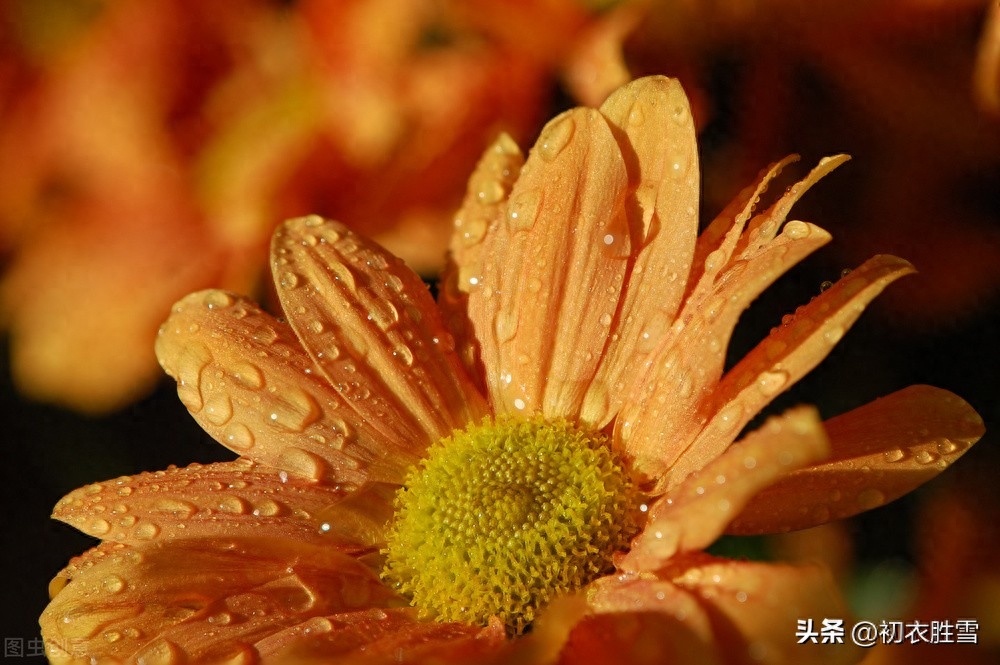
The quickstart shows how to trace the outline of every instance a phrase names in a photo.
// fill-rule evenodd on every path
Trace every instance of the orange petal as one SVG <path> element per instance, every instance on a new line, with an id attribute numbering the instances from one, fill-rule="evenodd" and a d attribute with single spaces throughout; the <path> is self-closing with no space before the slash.
<path id="1" fill-rule="evenodd" d="M 630 238 L 623 207 L 628 177 L 619 147 L 605 119 L 595 110 L 578 108 L 558 116 L 546 126 L 515 184 L 506 208 L 506 216 L 486 238 L 484 270 L 469 298 L 469 311 L 479 343 L 491 401 L 497 413 L 542 413 L 546 416 L 576 419 L 584 395 L 596 369 L 616 311 L 630 251 Z"/>
<path id="2" fill-rule="evenodd" d="M 654 571 L 664 566 L 676 553 L 703 549 L 716 540 L 732 520 L 756 494 L 783 476 L 827 456 L 830 451 L 817 412 L 809 407 L 800 407 L 768 420 L 763 427 L 729 448 L 726 452 L 689 477 L 650 506 L 647 525 L 633 543 L 631 550 L 618 564 L 619 568 L 630 571 Z"/>
<path id="3" fill-rule="evenodd" d="M 143 545 L 155 540 L 204 537 L 243 536 L 270 537 L 330 544 L 331 539 L 321 528 L 319 515 L 328 513 L 346 500 L 344 491 L 314 483 L 307 483 L 290 476 L 281 477 L 276 470 L 256 467 L 249 460 L 241 459 L 233 462 L 175 468 L 97 483 L 73 491 L 57 503 L 52 516 L 98 538 L 134 545 Z M 391 514 L 392 495 L 375 493 L 363 488 L 347 497 L 362 493 L 369 514 Z M 338 542 L 344 548 L 363 549 L 372 547 L 371 538 L 351 539 L 341 537 Z"/>
<path id="4" fill-rule="evenodd" d="M 282 306 L 290 323 L 311 358 L 360 420 L 394 423 L 409 446 L 418 454 L 429 444 L 484 416 L 487 407 L 460 364 L 452 339 L 424 282 L 397 257 L 338 223 L 312 216 L 286 221 L 275 233 L 272 243 L 272 266 Z"/>
<path id="5" fill-rule="evenodd" d="M 356 402 L 369 399 L 374 410 L 382 403 L 367 388 L 355 383 L 355 402 L 343 400 L 316 371 L 309 357 L 303 352 L 293 331 L 247 300 L 219 291 L 204 291 L 182 298 L 162 327 L 156 342 L 156 353 L 163 368 L 177 380 L 180 399 L 203 428 L 219 442 L 234 451 L 262 463 L 308 479 L 359 485 L 369 479 L 401 483 L 408 467 L 419 459 L 419 450 L 403 433 L 394 421 L 362 418 L 356 409 Z"/>
<path id="6" fill-rule="evenodd" d="M 52 659 L 57 662 L 84 655 L 95 660 L 116 658 L 150 662 L 157 654 L 191 662 L 221 662 L 220 656 L 245 651 L 245 647 L 287 626 L 294 625 L 310 617 L 359 608 L 382 606 L 396 598 L 369 569 L 333 548 L 264 538 L 223 538 L 174 541 L 145 547 L 110 550 L 76 575 L 53 599 L 40 618 L 43 636 L 49 645 L 63 645 L 71 651 Z"/>
<path id="7" fill-rule="evenodd" d="M 857 662 L 861 656 L 861 650 L 851 644 L 849 632 L 852 619 L 828 570 L 818 566 L 795 566 L 749 562 L 737 562 L 701 555 L 688 557 L 662 576 L 695 595 L 712 619 L 715 641 L 726 663 L 757 663 L 770 664 L 804 662 L 837 665 Z M 798 620 L 810 620 L 819 628 L 825 619 L 843 619 L 846 632 L 844 644 L 799 644 L 795 633 Z"/>
<path id="8" fill-rule="evenodd" d="M 626 455 L 644 478 L 657 480 L 656 492 L 671 478 L 680 478 L 696 468 L 680 462 L 689 448 L 701 455 L 701 449 L 690 445 L 698 435 L 703 421 L 691 414 L 711 414 L 717 385 L 721 376 L 731 334 L 741 314 L 759 294 L 790 268 L 831 239 L 830 235 L 818 227 L 802 222 L 790 222 L 782 234 L 750 256 L 742 256 L 723 270 L 705 268 L 704 282 L 685 304 L 677 325 L 650 361 L 651 365 L 646 375 L 637 380 L 616 424 L 616 445 L 623 446 Z M 728 410 L 721 419 L 709 422 L 712 432 L 730 444 L 745 422 L 741 414 Z M 721 452 L 722 446 L 699 458 L 703 463 Z M 712 262 L 718 250 L 705 263 Z"/>
<path id="9" fill-rule="evenodd" d="M 814 368 L 831 350 L 860 315 L 868 303 L 899 277 L 912 273 L 913 267 L 900 258 L 884 255 L 874 257 L 796 311 L 794 315 L 788 318 L 721 379 L 703 413 L 709 419 L 689 448 L 692 453 L 683 455 L 672 469 L 664 487 L 677 482 L 707 460 L 719 454 L 731 442 L 733 433 L 738 431 L 778 395 Z"/>
<path id="10" fill-rule="evenodd" d="M 613 93 L 600 109 L 617 135 L 629 177 L 630 195 L 626 205 L 638 251 L 628 279 L 609 343 L 583 405 L 581 420 L 597 428 L 605 426 L 620 408 L 630 382 L 673 322 L 680 306 L 697 234 L 699 188 L 698 157 L 694 126 L 688 101 L 678 81 L 662 77 L 648 77 L 632 82 Z"/>
<path id="11" fill-rule="evenodd" d="M 502 134 L 484 153 L 470 179 L 463 205 L 456 214 L 448 261 L 440 283 L 438 301 L 450 330 L 454 336 L 457 350 L 465 368 L 474 379 L 480 381 L 484 378 L 480 364 L 479 351 L 468 316 L 468 293 L 473 285 L 470 281 L 482 274 L 484 239 L 504 213 L 507 198 L 524 162 L 524 157 L 515 142 L 506 134 Z M 486 387 L 484 382 L 479 388 L 485 391 Z"/>
<path id="12" fill-rule="evenodd" d="M 483 629 L 464 624 L 417 621 L 409 608 L 359 611 L 315 618 L 264 639 L 256 645 L 260 655 L 273 665 L 327 664 L 332 662 L 357 664 L 368 663 L 497 663 L 509 644 L 502 628 L 494 625 Z"/>
<path id="13" fill-rule="evenodd" d="M 834 418 L 824 423 L 834 455 L 826 462 L 804 468 L 784 478 L 755 497 L 728 529 L 729 533 L 744 534 L 769 533 L 799 529 L 850 516 L 892 501 L 937 475 L 964 453 L 985 431 L 981 418 L 965 401 L 947 391 L 929 386 L 917 385 L 899 391 Z"/>

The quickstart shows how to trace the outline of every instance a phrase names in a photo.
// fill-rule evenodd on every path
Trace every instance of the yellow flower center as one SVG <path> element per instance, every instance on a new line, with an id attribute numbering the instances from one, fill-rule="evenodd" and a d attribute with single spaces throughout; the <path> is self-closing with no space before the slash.
<path id="1" fill-rule="evenodd" d="M 491 616 L 497 616 L 516 634 L 531 623 L 539 610 L 558 594 L 575 591 L 612 567 L 612 553 L 625 547 L 636 529 L 631 510 L 637 504 L 631 483 L 613 458 L 605 436 L 583 432 L 562 421 L 537 420 L 485 422 L 457 432 L 432 447 L 423 462 L 411 471 L 396 499 L 396 517 L 389 534 L 383 578 L 411 600 L 423 616 L 440 620 L 485 624 Z"/>

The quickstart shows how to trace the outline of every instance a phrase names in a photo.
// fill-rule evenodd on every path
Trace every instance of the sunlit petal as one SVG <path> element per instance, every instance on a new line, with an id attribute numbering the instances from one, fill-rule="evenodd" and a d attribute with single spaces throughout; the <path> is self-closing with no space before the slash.
<path id="1" fill-rule="evenodd" d="M 674 484 L 707 460 L 720 453 L 732 441 L 732 436 L 779 394 L 783 392 L 822 361 L 858 318 L 868 303 L 898 278 L 914 272 L 912 266 L 904 260 L 890 256 L 877 256 L 868 261 L 796 311 L 728 372 L 718 384 L 703 415 L 708 419 L 688 449 L 692 452 L 679 458 L 662 487 Z"/>
<path id="2" fill-rule="evenodd" d="M 96 483 L 71 492 L 56 505 L 53 516 L 95 537 L 133 545 L 142 545 L 155 541 L 216 536 L 252 536 L 323 542 L 312 518 L 312 514 L 343 498 L 344 492 L 287 476 L 283 480 L 276 470 L 257 467 L 247 459 L 232 462 L 203 465 L 195 464 L 185 468 L 153 472 Z"/>
<path id="3" fill-rule="evenodd" d="M 750 534 L 794 530 L 850 516 L 876 507 L 902 496 L 943 471 L 981 437 L 985 430 L 982 419 L 968 404 L 950 392 L 929 386 L 918 385 L 909 387 L 824 422 L 833 454 L 824 462 L 806 467 L 782 479 L 756 496 L 729 527 L 729 533 Z"/>
<path id="4" fill-rule="evenodd" d="M 665 565 L 675 554 L 703 549 L 715 541 L 754 495 L 789 473 L 825 458 L 830 450 L 816 410 L 808 407 L 800 407 L 781 416 L 768 420 L 764 426 L 730 448 L 656 501 L 650 508 L 646 526 L 619 563 L 619 568 L 632 571 L 654 571 Z"/>
<path id="5" fill-rule="evenodd" d="M 506 201 L 524 163 L 524 158 L 517 144 L 507 134 L 502 134 L 485 152 L 471 177 L 463 203 L 454 218 L 454 226 L 447 263 L 441 279 L 438 302 L 446 322 L 455 339 L 456 348 L 470 376 L 482 381 L 483 375 L 479 357 L 479 349 L 468 315 L 468 292 L 476 286 L 483 271 L 482 263 L 486 236 L 499 222 L 506 210 Z M 485 391 L 486 385 L 478 385 L 480 389 Z"/>
<path id="6" fill-rule="evenodd" d="M 265 464 L 311 480 L 359 484 L 369 479 L 401 483 L 407 466 L 420 458 L 409 429 L 393 419 L 366 419 L 360 416 L 356 404 L 365 399 L 375 410 L 385 399 L 356 383 L 354 389 L 367 391 L 353 400 L 342 398 L 315 369 L 311 359 L 303 352 L 293 329 L 270 316 L 251 301 L 219 291 L 193 293 L 177 303 L 157 338 L 156 353 L 165 370 L 178 381 L 178 396 L 205 431 L 231 450 Z"/>
<path id="7" fill-rule="evenodd" d="M 73 656 L 128 658 L 161 653 L 196 660 L 235 649 L 310 617 L 357 608 L 383 606 L 394 598 L 367 567 L 333 548 L 271 539 L 221 538 L 172 541 L 168 544 L 113 550 L 75 574 L 72 580 L 57 593 L 39 621 L 48 644 L 67 645 Z"/>
<path id="8" fill-rule="evenodd" d="M 576 109 L 560 115 L 545 127 L 508 199 L 506 216 L 486 238 L 484 271 L 476 288 L 470 291 L 469 310 L 479 342 L 491 401 L 497 413 L 535 414 L 575 419 L 609 334 L 628 263 L 631 241 L 623 206 L 627 185 L 626 168 L 615 138 L 604 117 L 594 110 Z"/>
<path id="9" fill-rule="evenodd" d="M 698 223 L 699 173 L 697 149 L 691 110 L 679 82 L 671 79 L 649 78 L 636 81 L 619 89 L 600 108 L 615 132 L 628 170 L 630 194 L 625 206 L 636 247 L 635 257 L 608 345 L 592 385 L 586 396 L 580 420 L 598 428 L 605 426 L 619 409 L 632 379 L 674 321 L 681 304 L 694 246 Z"/>
<path id="10" fill-rule="evenodd" d="M 468 378 L 457 357 L 454 343 L 424 282 L 397 257 L 340 224 L 313 216 L 286 221 L 275 233 L 272 243 L 272 267 L 284 311 L 306 351 L 333 387 L 362 420 L 399 422 L 407 429 L 405 434 L 418 454 L 432 442 L 486 413 L 485 402 Z M 377 401 L 365 392 L 379 396 Z"/>

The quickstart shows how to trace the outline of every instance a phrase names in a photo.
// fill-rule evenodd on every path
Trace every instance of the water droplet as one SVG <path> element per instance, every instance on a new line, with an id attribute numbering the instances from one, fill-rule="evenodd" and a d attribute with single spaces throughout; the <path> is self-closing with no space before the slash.
<path id="1" fill-rule="evenodd" d="M 886 451 L 883 454 L 884 459 L 888 462 L 897 462 L 901 460 L 905 457 L 905 452 L 901 449 L 897 448 L 892 450 Z"/>
<path id="2" fill-rule="evenodd" d="M 842 338 L 845 332 L 842 326 L 833 326 L 824 331 L 823 337 L 826 342 L 831 345 L 838 343 Z"/>
<path id="3" fill-rule="evenodd" d="M 289 271 L 282 271 L 278 279 L 280 287 L 291 290 L 297 287 L 301 282 L 300 278 L 296 273 Z"/>
<path id="4" fill-rule="evenodd" d="M 412 350 L 408 347 L 404 345 L 400 345 L 393 350 L 393 355 L 398 358 L 408 367 L 413 365 L 414 357 Z"/>
<path id="5" fill-rule="evenodd" d="M 541 199 L 539 191 L 522 191 L 515 195 L 508 203 L 508 213 L 507 217 L 510 225 L 514 230 L 529 230 L 534 224 L 538 216 Z"/>
<path id="6" fill-rule="evenodd" d="M 85 530 L 90 534 L 99 536 L 107 533 L 110 531 L 111 527 L 110 523 L 105 519 L 95 518 L 88 523 Z"/>
<path id="7" fill-rule="evenodd" d="M 102 580 L 101 585 L 104 591 L 111 594 L 116 594 L 121 592 L 125 588 L 126 584 L 122 578 L 116 575 L 109 575 Z"/>
<path id="8" fill-rule="evenodd" d="M 725 259 L 725 254 L 720 248 L 709 253 L 704 262 L 704 273 L 714 273 L 723 267 L 723 263 Z"/>
<path id="9" fill-rule="evenodd" d="M 217 508 L 219 511 L 232 514 L 245 514 L 249 512 L 249 506 L 244 499 L 234 496 L 224 496 L 218 499 Z"/>
<path id="10" fill-rule="evenodd" d="M 488 228 L 488 223 L 486 219 L 481 217 L 476 217 L 463 221 L 461 226 L 460 237 L 463 244 L 467 247 L 473 246 L 481 242 L 485 236 Z"/>
<path id="11" fill-rule="evenodd" d="M 938 460 L 938 455 L 928 450 L 920 450 L 914 454 L 914 460 L 918 463 L 924 465 L 932 463 Z"/>
<path id="12" fill-rule="evenodd" d="M 575 129 L 575 120 L 568 114 L 553 119 L 543 130 L 538 141 L 538 151 L 542 158 L 550 162 L 559 155 L 571 139 Z"/>
<path id="13" fill-rule="evenodd" d="M 721 431 L 727 433 L 731 432 L 742 425 L 742 418 L 744 411 L 744 407 L 741 403 L 735 402 L 731 402 L 716 415 L 716 419 L 719 424 Z"/>
<path id="14" fill-rule="evenodd" d="M 807 223 L 800 221 L 788 221 L 783 228 L 782 234 L 793 240 L 798 240 L 806 238 L 811 234 L 811 229 Z"/>
<path id="15" fill-rule="evenodd" d="M 506 342 L 513 338 L 517 331 L 518 327 L 518 317 L 516 312 L 512 310 L 502 310 L 495 316 L 494 326 L 496 335 L 499 342 Z"/>
<path id="16" fill-rule="evenodd" d="M 234 302 L 234 298 L 229 294 L 223 291 L 216 290 L 212 290 L 205 293 L 203 300 L 203 305 L 209 309 L 220 309 L 230 307 Z"/>
<path id="17" fill-rule="evenodd" d="M 215 394 L 208 398 L 205 403 L 203 411 L 207 420 L 217 426 L 225 425 L 232 418 L 233 412 L 233 408 L 232 403 L 228 395 L 222 394 Z"/>
<path id="18" fill-rule="evenodd" d="M 223 444 L 234 451 L 240 452 L 248 450 L 253 447 L 255 439 L 253 434 L 247 426 L 241 423 L 230 423 L 224 430 L 222 434 L 223 438 Z"/>
<path id="19" fill-rule="evenodd" d="M 941 455 L 949 455 L 956 452 L 959 448 L 958 444 L 948 439 L 943 439 L 937 443 L 936 448 Z"/>
<path id="20" fill-rule="evenodd" d="M 117 492 L 119 496 L 123 496 L 123 497 L 131 495 L 133 491 L 132 487 L 126 486 L 119 487 Z"/>
<path id="21" fill-rule="evenodd" d="M 637 101 L 630 110 L 628 118 L 628 123 L 629 127 L 636 128 L 640 127 L 646 122 L 646 117 L 643 104 Z"/>
<path id="22" fill-rule="evenodd" d="M 480 202 L 488 205 L 496 203 L 504 198 L 505 192 L 504 186 L 497 178 L 490 174 L 477 174 L 470 182 L 470 187 L 475 193 L 476 197 Z"/>
<path id="23" fill-rule="evenodd" d="M 761 393 L 767 397 L 773 397 L 783 390 L 788 382 L 789 375 L 786 371 L 780 370 L 775 371 L 768 371 L 763 373 L 758 377 L 757 386 Z"/>
<path id="24" fill-rule="evenodd" d="M 298 476 L 315 481 L 321 480 L 326 472 L 326 463 L 319 456 L 299 448 L 288 447 L 281 452 L 278 464 L 281 469 Z"/>
<path id="25" fill-rule="evenodd" d="M 142 522 L 137 526 L 133 532 L 134 537 L 139 540 L 151 540 L 157 537 L 160 532 L 160 528 L 156 524 L 149 522 Z"/>
<path id="26" fill-rule="evenodd" d="M 157 500 L 153 507 L 153 510 L 159 512 L 172 515 L 177 518 L 182 519 L 188 519 L 198 511 L 196 505 L 188 501 L 169 498 Z"/>
<path id="27" fill-rule="evenodd" d="M 144 665 L 178 665 L 186 659 L 184 651 L 175 644 L 166 640 L 159 640 L 145 647 L 140 651 L 134 655 L 134 662 Z"/>
<path id="28" fill-rule="evenodd" d="M 325 329 L 323 322 L 317 319 L 312 321 L 309 325 L 309 329 L 314 333 L 319 334 L 323 333 Z"/>
<path id="29" fill-rule="evenodd" d="M 297 387 L 290 386 L 277 397 L 269 415 L 269 420 L 274 424 L 293 432 L 302 432 L 306 427 L 315 422 L 321 417 L 322 412 L 316 400 L 312 395 Z"/>
<path id="30" fill-rule="evenodd" d="M 602 326 L 609 327 L 612 322 L 612 316 L 610 313 L 606 313 L 601 316 L 599 321 Z"/>
<path id="31" fill-rule="evenodd" d="M 886 498 L 883 492 L 877 489 L 869 488 L 860 492 L 857 497 L 857 504 L 864 510 L 870 510 L 880 506 L 885 503 Z"/>
<path id="32" fill-rule="evenodd" d="M 266 499 L 257 503 L 254 508 L 253 513 L 255 516 L 268 517 L 279 515 L 282 509 L 281 505 L 270 499 Z"/>
<path id="33" fill-rule="evenodd" d="M 233 367 L 232 372 L 233 378 L 239 383 L 247 387 L 254 389 L 258 389 L 262 387 L 264 383 L 264 379 L 262 371 L 256 366 L 248 363 L 242 363 Z"/>
<path id="34" fill-rule="evenodd" d="M 119 631 L 113 630 L 107 630 L 103 635 L 105 639 L 108 643 L 114 643 L 121 639 L 122 635 Z"/>

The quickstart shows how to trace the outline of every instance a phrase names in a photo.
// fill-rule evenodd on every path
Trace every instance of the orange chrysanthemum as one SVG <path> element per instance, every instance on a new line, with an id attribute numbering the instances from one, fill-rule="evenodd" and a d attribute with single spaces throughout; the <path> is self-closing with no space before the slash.
<path id="1" fill-rule="evenodd" d="M 877 256 L 799 309 L 733 368 L 722 371 L 729 336 L 742 310 L 782 273 L 831 238 L 814 224 L 785 220 L 792 203 L 845 158 L 828 158 L 769 207 L 758 209 L 760 195 L 786 162 L 775 165 L 697 237 L 698 169 L 693 121 L 679 83 L 655 76 L 621 87 L 599 110 L 576 108 L 549 122 L 527 160 L 505 135 L 481 159 L 456 222 L 451 264 L 436 305 L 421 280 L 394 256 L 340 224 L 313 217 L 290 220 L 273 236 L 272 268 L 287 323 L 239 296 L 219 291 L 197 292 L 178 303 L 156 342 L 160 362 L 179 383 L 179 396 L 205 430 L 241 457 L 235 461 L 121 478 L 76 490 L 56 505 L 55 516 L 105 541 L 59 573 L 41 623 L 53 662 L 100 659 L 206 662 L 306 662 L 487 661 L 491 658 L 570 662 L 746 662 L 853 661 L 858 654 L 843 646 L 796 646 L 794 620 L 845 615 L 829 576 L 820 568 L 728 561 L 701 552 L 723 533 L 763 533 L 801 528 L 858 513 L 890 501 L 939 473 L 984 433 L 981 419 L 963 400 L 941 389 L 916 385 L 823 423 L 814 409 L 799 406 L 733 443 L 754 415 L 816 365 L 885 286 L 913 269 L 900 258 Z M 510 640 L 531 622 L 531 635 Z"/>

